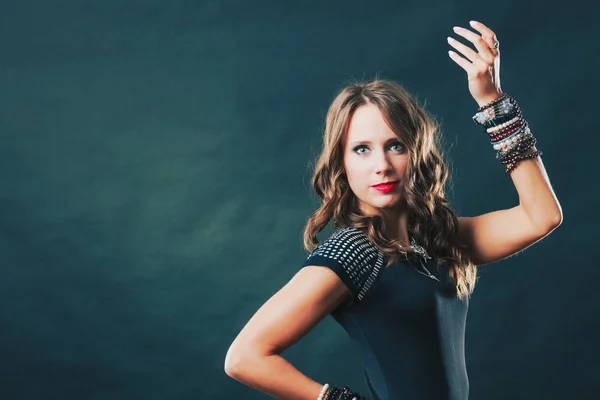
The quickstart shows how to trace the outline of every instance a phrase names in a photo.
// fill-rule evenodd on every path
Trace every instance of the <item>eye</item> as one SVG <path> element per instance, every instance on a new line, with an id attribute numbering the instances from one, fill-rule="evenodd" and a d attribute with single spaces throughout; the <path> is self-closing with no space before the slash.
<path id="1" fill-rule="evenodd" d="M 365 145 L 358 145 L 360 146 L 356 146 L 353 150 L 355 153 L 360 154 L 364 154 L 364 152 L 359 152 L 358 150 L 362 149 L 366 149 L 368 147 Z"/>
<path id="2" fill-rule="evenodd" d="M 399 147 L 398 151 L 403 151 L 405 149 L 403 144 L 402 143 L 398 141 L 399 142 L 395 142 L 389 147 L 393 147 L 397 146 Z"/>

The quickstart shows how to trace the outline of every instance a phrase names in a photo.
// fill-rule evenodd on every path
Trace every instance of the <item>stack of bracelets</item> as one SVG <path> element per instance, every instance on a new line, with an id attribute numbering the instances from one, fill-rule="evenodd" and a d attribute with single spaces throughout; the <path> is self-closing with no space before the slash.
<path id="1" fill-rule="evenodd" d="M 322 389 L 320 394 L 317 400 L 367 400 L 366 397 L 359 394 L 350 390 L 347 386 L 340 389 L 334 386 L 329 387 L 329 384 L 325 384 Z M 327 391 L 326 398 L 324 396 Z M 326 390 L 329 388 L 329 391 Z"/>
<path id="2" fill-rule="evenodd" d="M 490 142 L 495 150 L 498 150 L 496 157 L 500 162 L 506 166 L 505 173 L 510 173 L 517 165 L 521 161 L 527 159 L 532 159 L 541 156 L 543 153 L 534 148 L 537 141 L 530 131 L 528 123 L 523 118 L 520 110 L 515 100 L 507 94 L 503 94 L 502 96 L 480 107 L 477 113 L 472 117 L 474 122 L 478 125 L 485 127 L 490 138 Z"/>

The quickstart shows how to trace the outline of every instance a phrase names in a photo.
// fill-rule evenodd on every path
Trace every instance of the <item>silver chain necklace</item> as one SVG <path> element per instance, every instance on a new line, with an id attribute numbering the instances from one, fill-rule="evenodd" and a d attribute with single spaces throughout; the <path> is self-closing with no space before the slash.
<path id="1" fill-rule="evenodd" d="M 412 263 L 408 257 L 407 252 L 403 251 L 400 251 L 405 257 L 411 266 L 419 273 L 430 278 L 435 280 L 439 282 L 439 279 L 434 275 L 426 268 L 425 264 L 427 260 L 432 258 L 426 251 L 422 246 L 418 245 L 413 237 L 411 240 L 410 246 L 414 251 L 416 253 L 420 256 L 419 259 L 421 266 L 427 273 L 423 272 Z"/>

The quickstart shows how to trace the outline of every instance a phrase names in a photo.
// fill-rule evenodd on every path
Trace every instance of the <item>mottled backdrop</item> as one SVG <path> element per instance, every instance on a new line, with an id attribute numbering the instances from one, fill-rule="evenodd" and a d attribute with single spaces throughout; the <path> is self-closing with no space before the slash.
<path id="1" fill-rule="evenodd" d="M 517 99 L 537 138 L 542 158 L 564 212 L 564 223 L 552 235 L 516 256 L 481 268 L 468 319 L 466 353 L 472 399 L 591 399 L 600 388 L 598 279 L 600 250 L 597 152 L 600 145 L 597 108 L 599 55 L 596 2 L 580 8 L 574 2 L 384 1 L 212 1 L 168 0 L 51 1 L 2 1 L 0 16 L 0 399 L 262 399 L 268 397 L 226 376 L 223 363 L 228 346 L 257 308 L 292 277 L 306 256 L 300 241 L 305 220 L 318 204 L 310 189 L 310 162 L 317 154 L 325 112 L 336 90 L 352 79 L 388 78 L 399 81 L 440 119 L 454 176 L 448 195 L 457 214 L 470 216 L 519 204 L 517 194 L 481 130 L 470 120 L 477 106 L 467 90 L 466 73 L 446 55 L 453 25 L 467 26 L 470 19 L 480 20 L 496 31 L 502 47 L 502 88 Z M 283 355 L 310 378 L 367 392 L 358 360 L 344 331 L 329 317 Z"/>

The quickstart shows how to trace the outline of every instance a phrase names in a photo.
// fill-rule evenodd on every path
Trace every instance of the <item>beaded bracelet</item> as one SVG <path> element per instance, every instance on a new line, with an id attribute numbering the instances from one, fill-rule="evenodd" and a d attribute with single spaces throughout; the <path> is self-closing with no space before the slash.
<path id="1" fill-rule="evenodd" d="M 329 385 L 327 382 L 323 387 L 321 391 L 317 400 L 323 400 L 323 397 L 325 393 L 329 387 Z"/>
<path id="2" fill-rule="evenodd" d="M 501 140 L 513 134 L 518 131 L 523 129 L 523 123 L 519 123 L 501 130 L 502 131 L 495 132 L 491 134 L 489 134 L 490 140 L 494 142 L 495 141 Z"/>
<path id="3" fill-rule="evenodd" d="M 506 98 L 510 96 L 509 95 L 505 93 L 501 95 L 501 96 L 478 108 L 477 112 L 480 112 L 499 103 Z"/>
<path id="4" fill-rule="evenodd" d="M 327 400 L 333 400 L 338 398 L 338 395 L 341 390 L 341 389 L 334 386 L 331 386 L 327 394 L 326 399 Z"/>
<path id="5" fill-rule="evenodd" d="M 498 152 L 497 157 L 501 162 L 503 164 L 507 167 L 505 171 L 507 173 L 511 173 L 520 161 L 541 156 L 543 153 L 536 149 L 532 152 L 531 151 L 534 147 L 537 141 L 535 137 L 531 136 L 527 138 L 519 138 L 519 141 L 511 149 L 504 152 Z"/>
<path id="6" fill-rule="evenodd" d="M 514 110 L 514 105 L 507 96 L 503 96 L 500 102 L 489 107 L 484 109 L 473 116 L 473 121 L 479 125 L 483 125 L 493 119 L 498 115 L 507 114 Z"/>
<path id="7" fill-rule="evenodd" d="M 499 161 L 503 163 L 516 155 L 520 154 L 524 154 L 529 152 L 529 150 L 533 148 L 537 142 L 537 138 L 531 136 L 527 138 L 520 137 L 511 150 L 503 151 L 499 151 L 496 156 Z"/>
<path id="8" fill-rule="evenodd" d="M 512 125 L 517 124 L 523 119 L 519 116 L 515 116 L 511 118 L 511 119 L 499 122 L 497 125 L 494 125 L 486 129 L 486 132 L 491 134 L 499 131 L 506 128 L 510 127 Z"/>
<path id="9" fill-rule="evenodd" d="M 340 389 L 332 385 L 327 395 L 326 400 L 367 400 L 366 397 L 359 394 L 355 392 L 352 392 L 348 386 L 346 386 Z"/>
<path id="10" fill-rule="evenodd" d="M 536 150 L 534 152 L 522 155 L 518 155 L 515 159 L 510 160 L 507 164 L 508 166 L 506 170 L 507 173 L 510 173 L 518 165 L 519 161 L 525 160 L 528 159 L 533 159 L 542 155 L 543 155 L 543 151 Z"/>
<path id="11" fill-rule="evenodd" d="M 520 110 L 518 110 L 518 113 L 514 115 L 511 119 L 500 124 L 495 126 L 491 126 L 486 129 L 486 132 L 491 135 L 496 135 L 501 134 L 506 131 L 514 128 L 515 126 L 522 125 L 525 121 L 522 116 Z"/>
<path id="12" fill-rule="evenodd" d="M 529 138 L 531 139 L 524 140 L 521 142 L 517 143 L 517 148 L 511 151 L 508 151 L 503 153 L 499 152 L 496 157 L 498 159 L 505 165 L 507 166 L 506 172 L 509 173 L 516 167 L 519 161 L 527 159 L 532 159 L 540 156 L 544 153 L 536 149 L 534 151 L 533 149 L 537 141 L 534 137 Z"/>
<path id="13" fill-rule="evenodd" d="M 517 103 L 508 94 L 504 94 L 504 95 L 496 100 L 501 102 L 497 103 L 486 108 L 481 109 L 473 118 L 478 125 L 482 125 L 486 127 L 493 126 L 495 121 L 502 117 L 520 115 L 520 110 Z M 484 122 L 482 118 L 474 118 L 478 115 L 485 115 L 489 116 Z"/>
<path id="14" fill-rule="evenodd" d="M 509 125 L 509 123 L 513 123 L 519 119 L 518 113 L 514 113 L 504 114 L 502 116 L 496 117 L 485 123 L 482 125 L 487 129 L 492 129 L 492 131 L 496 130 L 501 129 L 500 125 Z"/>
<path id="15" fill-rule="evenodd" d="M 493 148 L 502 152 L 506 152 L 510 151 L 514 148 L 516 143 L 523 138 L 528 138 L 533 137 L 531 133 L 528 128 L 525 130 L 521 129 L 519 131 L 503 140 L 496 142 L 490 142 L 493 144 Z"/>
<path id="16" fill-rule="evenodd" d="M 526 121 L 522 121 L 524 122 L 510 128 L 509 130 L 505 130 L 501 133 L 488 134 L 488 136 L 492 145 L 506 140 L 511 137 L 515 135 L 523 132 L 529 129 Z"/>

